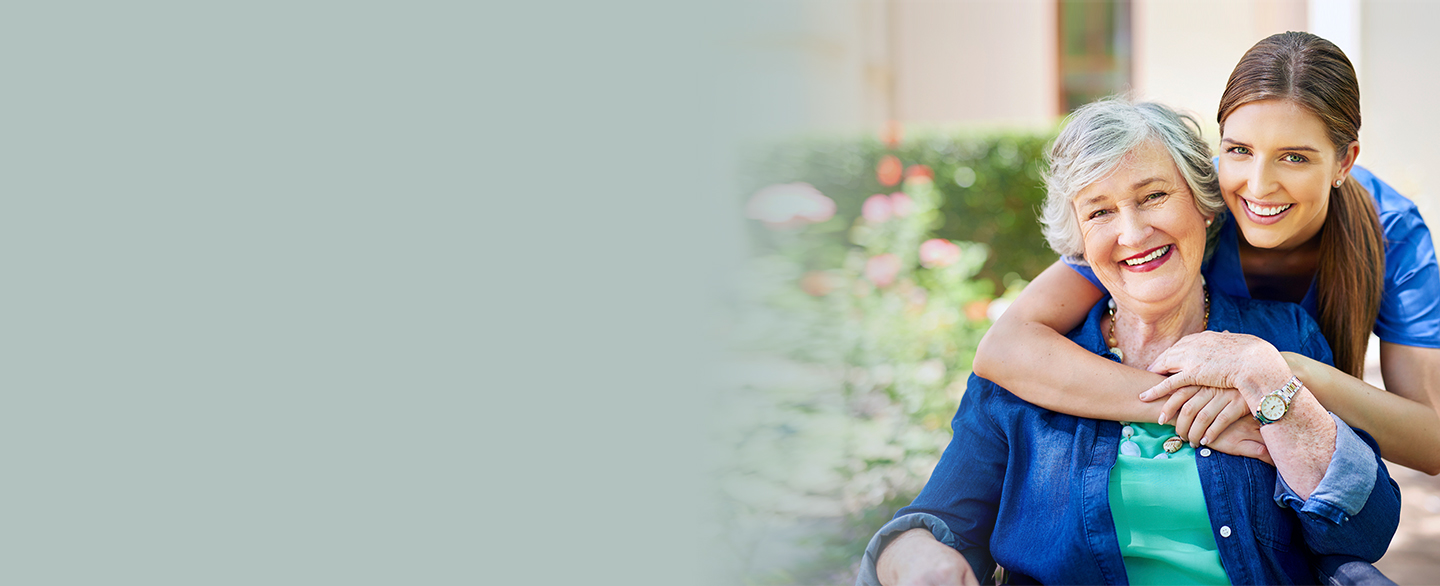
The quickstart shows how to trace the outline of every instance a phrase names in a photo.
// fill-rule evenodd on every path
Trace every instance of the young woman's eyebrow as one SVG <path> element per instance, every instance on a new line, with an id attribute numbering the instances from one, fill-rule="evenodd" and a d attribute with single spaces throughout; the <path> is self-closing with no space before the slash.
<path id="1" fill-rule="evenodd" d="M 1306 146 L 1288 146 L 1276 149 L 1282 151 L 1294 151 L 1320 153 L 1320 151 L 1314 147 Z M 1228 138 L 1222 138 L 1220 143 L 1252 148 L 1248 144 Z"/>

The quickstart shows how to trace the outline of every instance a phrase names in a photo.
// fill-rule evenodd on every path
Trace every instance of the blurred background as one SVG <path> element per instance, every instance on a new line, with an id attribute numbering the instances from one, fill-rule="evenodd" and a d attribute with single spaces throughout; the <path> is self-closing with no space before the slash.
<path id="1" fill-rule="evenodd" d="M 1403 1 L 1313 0 L 1219 1 L 909 0 L 744 2 L 733 17 L 748 24 L 725 38 L 731 103 L 717 123 L 737 139 L 734 238 L 746 254 L 735 262 L 734 322 L 723 327 L 731 360 L 715 431 L 721 447 L 720 530 L 725 570 L 730 581 L 753 584 L 852 583 L 859 554 L 872 532 L 918 492 L 950 437 L 949 421 L 964 389 L 976 343 L 991 321 L 1054 256 L 1045 246 L 1033 213 L 1043 196 L 1039 181 L 1044 149 L 1065 113 L 1096 98 L 1118 93 L 1164 102 L 1195 115 L 1212 147 L 1219 141 L 1214 113 L 1229 73 L 1242 54 L 1262 37 L 1289 30 L 1307 30 L 1337 43 L 1355 64 L 1362 85 L 1361 163 L 1416 202 L 1433 227 L 1440 210 L 1432 161 L 1440 157 L 1440 115 L 1421 101 L 1440 91 L 1440 70 L 1424 65 L 1440 54 L 1440 41 L 1425 28 L 1440 15 L 1440 4 Z M 1429 583 L 1440 573 L 1440 481 L 1393 464 L 1405 501 L 1401 528 L 1380 568 L 1400 583 Z M 1377 370 L 1366 378 L 1381 386 Z"/>

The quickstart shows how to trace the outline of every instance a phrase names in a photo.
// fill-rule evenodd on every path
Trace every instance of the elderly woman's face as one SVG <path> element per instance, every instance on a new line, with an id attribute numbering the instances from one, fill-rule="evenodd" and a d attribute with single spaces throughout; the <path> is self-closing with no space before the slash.
<path id="1" fill-rule="evenodd" d="M 1073 201 L 1083 238 L 1086 257 L 1097 276 L 1119 303 L 1178 304 L 1192 288 L 1198 278 L 1204 255 L 1206 218 L 1197 208 L 1187 184 L 1167 151 L 1159 143 L 1149 142 L 1131 151 L 1111 175 L 1082 189 Z"/>

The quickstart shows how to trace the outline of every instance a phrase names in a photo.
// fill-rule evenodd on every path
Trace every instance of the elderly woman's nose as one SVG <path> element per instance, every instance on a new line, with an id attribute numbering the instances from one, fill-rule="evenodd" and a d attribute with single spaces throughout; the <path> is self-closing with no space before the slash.
<path id="1" fill-rule="evenodd" d="M 1126 246 L 1138 246 L 1144 244 L 1153 231 L 1153 227 L 1143 212 L 1130 210 L 1120 213 L 1120 225 L 1119 244 Z"/>

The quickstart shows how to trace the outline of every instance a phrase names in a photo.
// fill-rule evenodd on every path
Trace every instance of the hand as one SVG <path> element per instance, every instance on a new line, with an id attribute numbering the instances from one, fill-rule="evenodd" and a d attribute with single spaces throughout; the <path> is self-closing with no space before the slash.
<path id="1" fill-rule="evenodd" d="M 1171 375 L 1162 383 L 1140 395 L 1143 402 L 1169 394 L 1182 387 L 1195 385 L 1239 390 L 1247 402 L 1248 410 L 1253 410 L 1263 395 L 1282 386 L 1291 376 L 1287 363 L 1275 347 L 1262 339 L 1250 335 L 1212 332 L 1207 331 L 1186 336 L 1158 356 L 1148 369 L 1152 372 Z"/>
<path id="2" fill-rule="evenodd" d="M 895 538 L 881 553 L 876 565 L 877 574 L 883 586 L 979 586 L 979 581 L 965 558 L 956 550 L 937 541 L 927 529 L 912 529 Z"/>
<path id="3" fill-rule="evenodd" d="M 1171 394 L 1162 409 L 1158 422 L 1164 424 L 1173 417 L 1176 434 L 1185 439 L 1194 447 L 1210 444 L 1234 423 L 1250 416 L 1249 405 L 1237 390 L 1192 385 L 1178 388 Z M 1156 400 L 1164 395 L 1155 395 Z"/>
<path id="4" fill-rule="evenodd" d="M 1233 423 L 1222 431 L 1214 441 L 1208 443 L 1209 447 L 1228 454 L 1259 459 L 1273 466 L 1274 462 L 1260 432 L 1260 424 L 1252 417 L 1245 417 Z"/>

